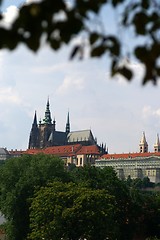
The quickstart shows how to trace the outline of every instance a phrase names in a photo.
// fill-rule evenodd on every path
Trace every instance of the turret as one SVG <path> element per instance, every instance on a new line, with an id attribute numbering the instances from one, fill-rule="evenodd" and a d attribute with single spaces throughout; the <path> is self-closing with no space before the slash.
<path id="1" fill-rule="evenodd" d="M 160 147 L 159 134 L 157 134 L 156 141 L 156 143 L 154 145 L 154 151 L 156 152 L 160 152 Z"/>
<path id="2" fill-rule="evenodd" d="M 53 124 L 53 131 L 57 130 L 56 129 L 56 121 L 54 117 Z"/>
<path id="3" fill-rule="evenodd" d="M 140 152 L 143 153 L 148 152 L 148 144 L 146 140 L 145 133 L 144 131 L 142 134 L 142 137 L 140 141 L 139 148 L 140 148 Z"/>

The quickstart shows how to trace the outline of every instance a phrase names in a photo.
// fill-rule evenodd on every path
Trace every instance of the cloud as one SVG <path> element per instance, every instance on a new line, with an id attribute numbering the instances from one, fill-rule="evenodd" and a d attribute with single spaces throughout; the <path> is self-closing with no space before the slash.
<path id="1" fill-rule="evenodd" d="M 62 83 L 58 88 L 57 90 L 57 94 L 63 95 L 73 91 L 81 91 L 83 90 L 85 86 L 84 81 L 80 76 L 74 77 L 69 77 L 69 76 L 65 78 L 64 79 Z"/>
<path id="2" fill-rule="evenodd" d="M 1 22 L 0 21 L 0 26 L 4 26 L 4 27 L 8 28 L 10 27 L 12 22 L 15 20 L 18 15 L 19 10 L 18 9 L 16 6 L 12 5 L 8 7 L 4 13 L 3 11 L 3 18 Z"/>
<path id="3" fill-rule="evenodd" d="M 154 109 L 149 105 L 145 106 L 144 106 L 142 110 L 142 114 L 144 118 L 147 118 L 153 116 L 160 118 L 160 108 Z"/>
<path id="4" fill-rule="evenodd" d="M 0 103 L 1 103 L 5 102 L 6 104 L 10 103 L 11 104 L 18 104 L 18 106 L 21 102 L 21 101 L 17 94 L 11 87 L 6 87 L 8 88 L 0 88 Z"/>

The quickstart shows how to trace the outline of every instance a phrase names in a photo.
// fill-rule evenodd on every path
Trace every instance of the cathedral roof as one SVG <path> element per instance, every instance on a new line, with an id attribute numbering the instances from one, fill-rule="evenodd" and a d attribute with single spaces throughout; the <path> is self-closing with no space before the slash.
<path id="1" fill-rule="evenodd" d="M 67 137 L 68 138 L 68 142 L 76 142 L 92 140 L 93 138 L 93 136 L 91 130 L 82 130 L 80 131 L 74 131 L 69 133 Z"/>
<path id="2" fill-rule="evenodd" d="M 57 131 L 53 131 L 50 135 L 48 141 L 50 141 L 54 142 L 54 144 L 58 146 L 58 145 L 62 145 L 66 143 L 67 139 L 66 134 L 65 132 Z"/>

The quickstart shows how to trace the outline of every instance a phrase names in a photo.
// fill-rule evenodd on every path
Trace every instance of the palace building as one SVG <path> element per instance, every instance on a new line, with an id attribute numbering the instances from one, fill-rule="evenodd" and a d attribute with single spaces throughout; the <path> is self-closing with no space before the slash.
<path id="1" fill-rule="evenodd" d="M 113 167 L 117 173 L 118 177 L 122 179 L 126 179 L 129 175 L 132 178 L 138 178 L 143 179 L 144 177 L 148 177 L 152 182 L 159 183 L 160 181 L 160 145 L 159 136 L 157 133 L 156 141 L 154 145 L 154 151 L 152 152 L 148 152 L 148 144 L 145 135 L 143 131 L 142 136 L 142 137 L 139 144 L 139 152 L 137 153 L 133 153 L 111 154 L 105 154 L 100 157 L 100 158 L 95 160 L 95 166 L 98 167 L 104 168 L 105 167 Z"/>

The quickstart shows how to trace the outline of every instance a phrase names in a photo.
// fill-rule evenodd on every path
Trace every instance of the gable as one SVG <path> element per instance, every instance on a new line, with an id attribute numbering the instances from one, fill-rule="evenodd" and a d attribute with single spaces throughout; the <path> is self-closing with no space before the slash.
<path id="1" fill-rule="evenodd" d="M 92 130 L 81 130 L 83 131 L 78 131 L 70 132 L 67 137 L 67 139 L 68 143 L 75 142 L 81 142 L 90 141 L 94 141 L 93 135 L 91 131 Z"/>

